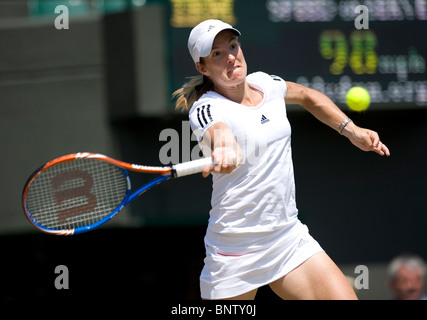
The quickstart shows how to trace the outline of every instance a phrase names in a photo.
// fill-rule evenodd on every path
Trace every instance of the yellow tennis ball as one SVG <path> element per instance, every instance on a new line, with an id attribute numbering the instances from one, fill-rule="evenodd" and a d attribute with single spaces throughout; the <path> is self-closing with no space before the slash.
<path id="1" fill-rule="evenodd" d="M 360 112 L 365 110 L 369 107 L 370 101 L 370 97 L 369 92 L 365 89 L 361 87 L 353 87 L 347 92 L 346 97 L 346 102 L 349 108 L 354 111 Z"/>

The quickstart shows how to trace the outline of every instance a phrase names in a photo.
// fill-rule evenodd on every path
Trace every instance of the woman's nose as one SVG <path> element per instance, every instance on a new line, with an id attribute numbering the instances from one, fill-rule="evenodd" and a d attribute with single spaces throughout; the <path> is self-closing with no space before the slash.
<path id="1" fill-rule="evenodd" d="M 236 58 L 233 54 L 229 53 L 231 54 L 228 54 L 227 61 L 227 63 L 234 63 L 234 62 Z"/>

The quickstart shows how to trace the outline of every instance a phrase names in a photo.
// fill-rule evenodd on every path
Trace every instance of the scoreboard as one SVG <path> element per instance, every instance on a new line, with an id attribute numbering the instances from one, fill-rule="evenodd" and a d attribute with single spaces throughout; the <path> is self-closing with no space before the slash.
<path id="1" fill-rule="evenodd" d="M 83 11 L 110 14 L 133 8 L 142 10 L 145 6 L 156 5 L 165 8 L 167 31 L 164 42 L 170 94 L 182 85 L 188 77 L 197 74 L 187 49 L 187 41 L 191 28 L 206 19 L 220 19 L 236 27 L 242 32 L 241 41 L 249 72 L 262 71 L 314 88 L 328 95 L 338 106 L 345 108 L 345 94 L 351 86 L 364 86 L 371 94 L 371 110 L 427 108 L 427 80 L 426 71 L 427 49 L 427 0 L 107 0 L 28 0 L 31 14 L 52 13 L 57 4 L 67 4 L 71 13 L 79 14 Z M 363 27 L 357 26 L 361 12 L 355 9 L 359 6 L 366 8 Z M 172 100 L 169 108 L 174 109 Z"/>
<path id="2" fill-rule="evenodd" d="M 167 6 L 169 30 L 170 86 L 172 91 L 178 88 L 186 81 L 186 77 L 197 74 L 187 49 L 187 40 L 191 28 L 203 20 L 213 18 L 220 19 L 233 25 L 242 32 L 241 41 L 242 47 L 248 66 L 248 72 L 263 71 L 314 88 L 328 95 L 338 106 L 345 108 L 345 94 L 351 86 L 364 86 L 371 94 L 371 110 L 427 108 L 427 75 L 426 71 L 427 49 L 427 0 L 235 0 L 169 0 L 152 0 L 151 3 L 160 3 Z M 359 5 L 364 5 L 369 19 L 367 29 L 356 28 L 355 19 L 361 14 L 354 9 Z"/>

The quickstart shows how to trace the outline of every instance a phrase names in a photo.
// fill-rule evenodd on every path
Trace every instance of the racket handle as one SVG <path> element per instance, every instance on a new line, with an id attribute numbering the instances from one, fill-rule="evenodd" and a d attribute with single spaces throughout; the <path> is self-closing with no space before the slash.
<path id="1" fill-rule="evenodd" d="M 203 169 L 208 165 L 213 165 L 213 161 L 211 157 L 207 157 L 200 159 L 196 160 L 177 164 L 172 167 L 174 172 L 174 176 L 176 177 L 180 177 L 197 173 L 202 172 Z"/>

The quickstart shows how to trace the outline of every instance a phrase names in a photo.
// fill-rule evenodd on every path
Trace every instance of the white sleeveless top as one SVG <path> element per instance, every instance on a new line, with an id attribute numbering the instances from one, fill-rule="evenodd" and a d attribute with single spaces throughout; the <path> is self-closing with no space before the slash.
<path id="1" fill-rule="evenodd" d="M 231 101 L 215 92 L 210 91 L 203 95 L 192 107 L 189 113 L 191 127 L 200 142 L 207 129 L 216 122 L 224 122 L 233 132 L 239 145 L 243 149 L 245 157 L 244 162 L 230 174 L 221 174 L 213 173 L 213 187 L 209 225 L 208 229 L 218 233 L 245 233 L 268 232 L 285 228 L 294 224 L 298 213 L 295 200 L 295 187 L 291 148 L 291 129 L 286 112 L 285 97 L 287 88 L 284 80 L 276 76 L 271 76 L 262 72 L 257 72 L 247 76 L 247 81 L 249 85 L 262 91 L 264 95 L 262 103 L 255 107 L 248 107 Z"/>
<path id="2" fill-rule="evenodd" d="M 201 297 L 208 299 L 220 299 L 239 295 L 269 283 L 285 275 L 314 254 L 323 250 L 316 240 L 311 237 L 307 227 L 299 221 L 295 198 L 295 187 L 291 148 L 291 128 L 287 118 L 285 100 L 287 86 L 283 79 L 260 72 L 247 75 L 247 82 L 252 86 L 262 91 L 264 95 L 263 101 L 256 107 L 245 106 L 232 102 L 214 91 L 207 92 L 194 104 L 189 113 L 191 126 L 200 143 L 207 129 L 216 122 L 223 122 L 231 129 L 244 153 L 244 162 L 230 174 L 221 174 L 213 173 L 213 186 L 209 224 L 205 237 L 206 253 L 205 264 L 200 277 Z"/>

